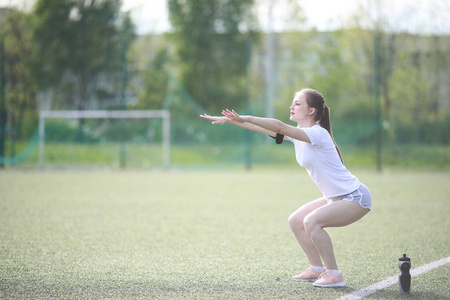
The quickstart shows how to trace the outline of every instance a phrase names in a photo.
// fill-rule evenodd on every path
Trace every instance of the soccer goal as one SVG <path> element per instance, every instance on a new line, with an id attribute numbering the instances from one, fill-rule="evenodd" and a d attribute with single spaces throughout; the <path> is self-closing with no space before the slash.
<path id="1" fill-rule="evenodd" d="M 158 118 L 162 119 L 162 157 L 163 165 L 166 169 L 170 164 L 170 112 L 166 110 L 113 110 L 109 111 L 103 110 L 89 110 L 85 111 L 41 111 L 39 115 L 39 165 L 42 169 L 45 164 L 44 160 L 45 148 L 46 119 L 70 119 L 74 120 L 85 119 L 121 119 L 125 120 L 130 119 L 153 119 Z"/>

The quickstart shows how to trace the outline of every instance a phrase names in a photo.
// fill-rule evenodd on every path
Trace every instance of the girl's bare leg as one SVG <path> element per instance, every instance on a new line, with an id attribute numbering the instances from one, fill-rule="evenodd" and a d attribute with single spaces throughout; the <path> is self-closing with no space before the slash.
<path id="1" fill-rule="evenodd" d="M 304 217 L 304 227 L 312 242 L 323 261 L 327 269 L 338 269 L 335 257 L 331 240 L 328 234 L 323 228 L 328 227 L 339 227 L 348 225 L 360 219 L 370 211 L 369 209 L 363 208 L 358 204 L 344 200 L 340 200 L 317 208 Z"/>
<path id="2" fill-rule="evenodd" d="M 314 266 L 323 266 L 321 258 L 319 253 L 310 237 L 306 231 L 304 225 L 304 221 L 305 217 L 315 210 L 327 204 L 326 198 L 320 198 L 302 206 L 298 210 L 291 214 L 288 220 L 290 227 L 310 262 Z"/>

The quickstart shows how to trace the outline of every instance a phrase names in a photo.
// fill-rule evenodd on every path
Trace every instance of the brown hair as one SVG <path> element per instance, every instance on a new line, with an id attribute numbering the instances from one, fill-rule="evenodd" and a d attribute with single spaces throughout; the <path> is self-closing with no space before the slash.
<path id="1" fill-rule="evenodd" d="M 301 89 L 297 94 L 302 93 L 305 95 L 305 99 L 309 106 L 315 108 L 316 113 L 315 114 L 315 121 L 318 121 L 321 127 L 325 128 L 329 133 L 335 146 L 342 163 L 343 163 L 343 159 L 340 150 L 335 141 L 332 132 L 330 120 L 330 111 L 328 107 L 325 103 L 324 97 L 317 91 L 309 88 Z"/>

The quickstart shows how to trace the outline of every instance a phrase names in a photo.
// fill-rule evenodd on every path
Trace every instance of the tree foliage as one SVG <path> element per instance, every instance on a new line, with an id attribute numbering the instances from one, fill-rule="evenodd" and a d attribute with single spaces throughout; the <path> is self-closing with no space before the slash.
<path id="1" fill-rule="evenodd" d="M 87 108 L 91 100 L 96 100 L 103 95 L 111 93 L 105 83 L 109 81 L 112 75 L 120 71 L 122 42 L 133 35 L 133 28 L 129 18 L 125 17 L 120 25 L 121 17 L 119 12 L 121 0 L 63 0 L 59 1 L 45 0 L 38 0 L 32 13 L 33 17 L 33 23 L 32 30 L 34 46 L 33 59 L 33 71 L 40 90 L 51 88 L 56 89 L 64 95 L 62 105 L 82 110 Z"/>
<path id="2" fill-rule="evenodd" d="M 162 109 L 164 106 L 164 101 L 169 84 L 170 48 L 165 39 L 165 35 L 150 35 L 146 36 L 141 36 L 134 44 L 131 50 L 132 56 L 140 59 L 137 64 L 141 65 L 142 72 L 137 76 L 138 79 L 135 84 L 131 83 L 131 88 L 134 94 L 138 96 L 139 100 L 137 108 L 142 109 Z"/>
<path id="3" fill-rule="evenodd" d="M 213 1 L 191 0 L 169 0 L 170 21 L 174 29 L 171 40 L 175 46 L 178 58 L 177 64 L 180 78 L 188 91 L 199 104 L 206 109 L 217 108 L 225 104 L 236 107 L 243 107 L 246 95 L 246 44 L 248 40 L 255 37 L 252 33 L 254 27 L 252 12 L 253 0 L 221 0 Z"/>
<path id="4" fill-rule="evenodd" d="M 3 23 L 3 29 L 0 37 L 4 42 L 5 69 L 6 95 L 7 125 L 10 137 L 14 140 L 30 134 L 29 130 L 29 126 L 33 126 L 37 118 L 36 88 L 29 67 L 29 58 L 32 54 L 33 50 L 29 26 L 29 17 L 24 13 L 14 9 L 10 9 L 5 12 Z M 26 120 L 28 124 L 23 124 Z"/>

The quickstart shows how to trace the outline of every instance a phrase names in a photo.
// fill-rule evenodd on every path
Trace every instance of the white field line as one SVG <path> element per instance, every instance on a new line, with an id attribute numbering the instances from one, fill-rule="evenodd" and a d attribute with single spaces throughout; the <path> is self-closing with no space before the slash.
<path id="1" fill-rule="evenodd" d="M 360 299 L 376 292 L 398 282 L 398 275 L 387 278 L 384 280 L 359 290 L 343 296 L 335 300 L 353 300 Z M 445 258 L 444 258 L 411 270 L 410 272 L 412 277 L 416 276 L 434 269 L 444 265 L 450 262 L 450 256 Z"/>

